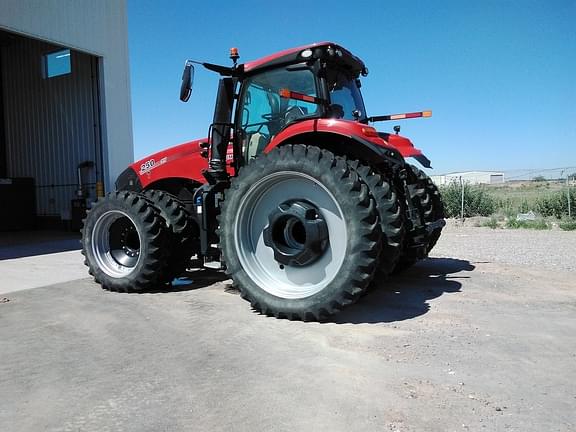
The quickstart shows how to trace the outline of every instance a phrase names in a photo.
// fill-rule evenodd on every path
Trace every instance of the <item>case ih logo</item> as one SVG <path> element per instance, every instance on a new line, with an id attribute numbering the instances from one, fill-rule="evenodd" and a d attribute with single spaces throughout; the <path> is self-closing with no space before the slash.
<path id="1" fill-rule="evenodd" d="M 152 170 L 162 165 L 167 162 L 167 157 L 163 157 L 160 161 L 156 162 L 155 159 L 150 159 L 143 163 L 140 167 L 140 175 L 147 173 L 148 173 Z"/>

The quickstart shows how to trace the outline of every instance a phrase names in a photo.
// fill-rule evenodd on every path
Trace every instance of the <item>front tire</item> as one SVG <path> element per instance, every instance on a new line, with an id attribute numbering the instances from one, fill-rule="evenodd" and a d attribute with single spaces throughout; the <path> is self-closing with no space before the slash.
<path id="1" fill-rule="evenodd" d="M 82 230 L 82 253 L 85 257 L 85 262 L 94 278 L 105 289 L 122 292 L 136 292 L 156 288 L 161 282 L 161 278 L 166 262 L 167 239 L 165 229 L 166 223 L 151 203 L 141 195 L 127 191 L 118 191 L 98 200 L 88 212 Z"/>
<path id="2" fill-rule="evenodd" d="M 163 281 L 170 283 L 185 272 L 190 262 L 191 256 L 196 253 L 195 241 L 198 236 L 197 229 L 195 230 L 190 215 L 178 198 L 164 191 L 151 189 L 143 192 L 144 196 L 153 203 L 166 223 L 166 230 L 170 239 L 169 249 L 166 267 L 161 277 Z"/>
<path id="3" fill-rule="evenodd" d="M 377 264 L 381 235 L 375 202 L 357 173 L 349 167 L 345 160 L 314 146 L 286 145 L 258 158 L 242 169 L 226 192 L 220 220 L 220 242 L 227 271 L 244 296 L 257 311 L 280 318 L 311 320 L 322 320 L 355 302 L 371 281 Z"/>

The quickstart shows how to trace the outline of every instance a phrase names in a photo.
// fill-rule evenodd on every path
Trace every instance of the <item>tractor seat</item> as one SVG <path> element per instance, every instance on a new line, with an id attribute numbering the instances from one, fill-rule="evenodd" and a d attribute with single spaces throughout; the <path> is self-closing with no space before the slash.
<path id="1" fill-rule="evenodd" d="M 248 163 L 257 155 L 261 153 L 268 143 L 269 139 L 264 135 L 258 132 L 256 132 L 251 135 L 248 145 Z"/>

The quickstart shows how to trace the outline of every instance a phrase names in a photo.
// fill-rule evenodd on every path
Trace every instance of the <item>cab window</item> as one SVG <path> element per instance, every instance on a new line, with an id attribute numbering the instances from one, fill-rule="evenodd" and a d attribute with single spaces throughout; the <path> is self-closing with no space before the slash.
<path id="1" fill-rule="evenodd" d="M 366 114 L 363 99 L 359 87 L 360 81 L 356 78 L 338 70 L 333 70 L 328 72 L 328 84 L 330 97 L 332 117 L 340 119 L 351 120 L 358 120 L 362 121 L 366 119 Z"/>
<path id="2" fill-rule="evenodd" d="M 302 69 L 292 70 L 288 68 L 274 70 L 262 73 L 249 78 L 244 81 L 240 104 L 241 114 L 241 128 L 243 132 L 243 149 L 245 157 L 248 162 L 260 153 L 275 135 L 291 123 L 305 117 L 310 117 L 318 115 L 319 105 L 312 103 L 279 97 L 279 91 L 284 88 L 311 96 L 317 97 L 315 77 L 310 69 Z"/>

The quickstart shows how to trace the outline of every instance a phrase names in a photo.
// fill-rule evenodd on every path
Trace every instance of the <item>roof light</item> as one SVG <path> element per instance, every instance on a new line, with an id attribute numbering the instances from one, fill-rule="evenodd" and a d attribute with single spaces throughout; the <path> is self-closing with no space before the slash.
<path id="1" fill-rule="evenodd" d="M 300 56 L 304 58 L 308 58 L 312 56 L 312 50 L 310 49 L 306 49 L 300 53 Z"/>
<path id="2" fill-rule="evenodd" d="M 234 63 L 234 67 L 236 67 L 238 59 L 240 58 L 238 50 L 239 49 L 235 47 L 231 47 L 233 48 L 230 48 L 230 58 L 233 62 Z"/>

